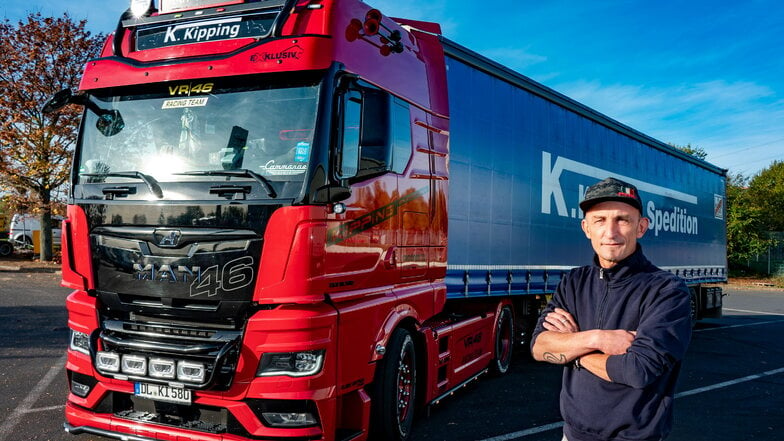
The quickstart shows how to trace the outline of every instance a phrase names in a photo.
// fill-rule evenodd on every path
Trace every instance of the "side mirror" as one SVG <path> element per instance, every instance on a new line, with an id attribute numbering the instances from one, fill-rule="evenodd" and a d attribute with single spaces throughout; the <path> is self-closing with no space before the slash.
<path id="1" fill-rule="evenodd" d="M 125 128 L 124 121 L 119 111 L 115 109 L 111 110 L 102 109 L 96 104 L 88 99 L 86 95 L 74 95 L 70 89 L 63 89 L 55 94 L 51 99 L 46 102 L 42 109 L 43 114 L 51 114 L 69 104 L 74 104 L 81 105 L 86 107 L 98 116 L 96 127 L 103 135 L 109 137 L 117 134 Z"/>
<path id="2" fill-rule="evenodd" d="M 42 109 L 43 113 L 48 115 L 53 113 L 65 106 L 73 102 L 74 102 L 74 95 L 70 89 L 63 89 L 55 94 L 51 99 L 46 102 Z"/>

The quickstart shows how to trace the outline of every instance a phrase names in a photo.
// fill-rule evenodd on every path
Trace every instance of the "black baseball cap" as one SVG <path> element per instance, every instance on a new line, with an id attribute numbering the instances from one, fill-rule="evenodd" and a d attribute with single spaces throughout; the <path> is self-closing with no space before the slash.
<path id="1" fill-rule="evenodd" d="M 639 195 L 637 188 L 633 185 L 617 179 L 609 177 L 589 187 L 585 194 L 585 199 L 579 204 L 581 209 L 585 213 L 593 206 L 599 203 L 609 201 L 616 201 L 628 204 L 636 208 L 642 213 L 642 201 Z"/>

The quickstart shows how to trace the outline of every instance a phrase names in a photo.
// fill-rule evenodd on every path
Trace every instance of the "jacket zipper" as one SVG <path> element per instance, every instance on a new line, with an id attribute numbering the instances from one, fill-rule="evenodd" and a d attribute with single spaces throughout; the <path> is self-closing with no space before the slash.
<path id="1" fill-rule="evenodd" d="M 601 300 L 598 306 L 597 318 L 596 329 L 603 329 L 603 317 L 609 293 L 609 274 L 606 274 L 604 268 L 599 268 L 599 279 L 604 281 L 605 285 L 604 288 L 604 292 Z M 604 276 L 608 276 L 607 280 Z"/>

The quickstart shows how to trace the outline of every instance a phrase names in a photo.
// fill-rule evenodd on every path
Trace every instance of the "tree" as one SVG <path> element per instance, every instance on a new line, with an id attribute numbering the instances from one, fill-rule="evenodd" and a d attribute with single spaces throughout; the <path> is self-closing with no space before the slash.
<path id="1" fill-rule="evenodd" d="M 52 260 L 51 229 L 52 193 L 67 181 L 70 165 L 71 153 L 76 139 L 80 110 L 71 105 L 55 115 L 44 116 L 40 108 L 56 91 L 77 86 L 84 64 L 99 53 L 105 36 L 100 34 L 93 36 L 85 29 L 86 21 L 74 22 L 67 13 L 60 18 L 42 17 L 39 12 L 14 25 L 7 19 L 0 24 L 0 86 L 3 92 L 0 96 L 0 186 L 10 197 L 10 203 L 14 209 L 28 209 L 41 216 L 41 260 Z"/>
<path id="2" fill-rule="evenodd" d="M 755 256 L 766 252 L 771 243 L 768 236 L 762 211 L 754 198 L 750 197 L 747 184 L 748 179 L 741 174 L 728 176 L 727 189 L 727 238 L 728 258 L 729 262 L 738 263 L 743 262 Z"/>
<path id="3" fill-rule="evenodd" d="M 707 156 L 707 152 L 703 148 L 699 147 L 692 147 L 690 143 L 685 146 L 679 146 L 674 144 L 670 144 L 671 146 L 676 148 L 690 155 L 702 160 L 705 160 Z"/>
<path id="4" fill-rule="evenodd" d="M 772 231 L 779 232 L 784 231 L 784 161 L 775 161 L 767 168 L 763 170 L 752 178 L 749 182 L 748 191 L 748 196 L 759 208 L 761 215 L 763 224 L 767 231 Z"/>

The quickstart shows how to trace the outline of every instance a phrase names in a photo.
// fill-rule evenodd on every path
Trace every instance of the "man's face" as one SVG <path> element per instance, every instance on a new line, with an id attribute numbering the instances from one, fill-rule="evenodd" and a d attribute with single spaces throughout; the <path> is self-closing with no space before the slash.
<path id="1" fill-rule="evenodd" d="M 590 208 L 581 223 L 582 228 L 585 233 L 598 257 L 601 268 L 611 268 L 619 262 L 634 253 L 636 249 L 637 240 L 643 236 L 648 227 L 649 219 L 642 217 L 637 209 L 623 202 L 610 201 L 597 204 Z"/>

